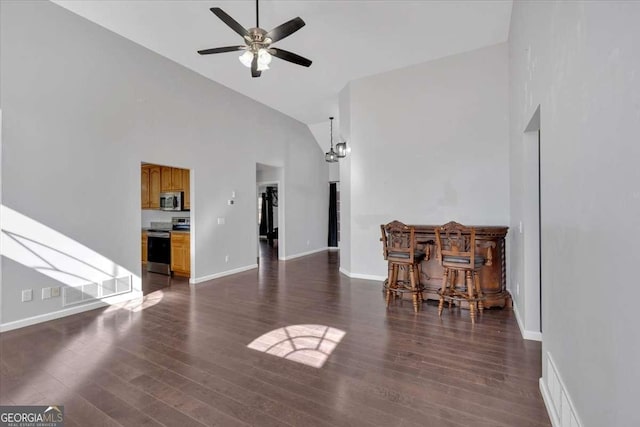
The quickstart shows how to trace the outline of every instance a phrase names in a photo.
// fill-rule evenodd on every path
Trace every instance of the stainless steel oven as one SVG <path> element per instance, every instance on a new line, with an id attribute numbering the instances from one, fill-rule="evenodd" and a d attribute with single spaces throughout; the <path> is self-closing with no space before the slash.
<path id="1" fill-rule="evenodd" d="M 169 275 L 171 274 L 170 267 L 171 256 L 170 237 L 170 232 L 166 231 L 156 231 L 150 230 L 147 234 L 148 239 L 147 250 L 147 271 Z"/>

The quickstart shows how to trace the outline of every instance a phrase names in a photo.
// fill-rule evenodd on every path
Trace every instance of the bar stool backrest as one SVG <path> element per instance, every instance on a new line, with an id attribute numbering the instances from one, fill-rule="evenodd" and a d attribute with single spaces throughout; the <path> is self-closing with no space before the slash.
<path id="1" fill-rule="evenodd" d="M 443 267 L 458 268 L 465 266 L 469 266 L 473 267 L 476 263 L 475 255 L 476 241 L 475 236 L 476 232 L 475 228 L 465 226 L 456 222 L 452 221 L 444 225 L 435 228 L 437 251 L 437 258 Z"/>
<path id="2" fill-rule="evenodd" d="M 383 254 L 386 261 L 405 264 L 413 264 L 416 248 L 415 228 L 404 224 L 398 221 L 393 221 L 385 225 L 381 225 L 381 230 L 383 246 Z"/>

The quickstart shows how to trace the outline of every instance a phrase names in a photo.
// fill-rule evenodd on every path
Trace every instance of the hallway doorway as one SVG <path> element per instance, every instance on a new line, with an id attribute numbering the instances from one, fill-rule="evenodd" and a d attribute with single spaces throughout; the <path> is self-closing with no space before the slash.
<path id="1" fill-rule="evenodd" d="M 276 261 L 284 258 L 284 252 L 283 247 L 284 243 L 283 238 L 284 226 L 282 182 L 283 172 L 282 168 L 257 163 L 256 171 L 256 215 L 257 225 L 256 229 L 257 239 L 257 263 L 260 264 L 265 261 Z"/>

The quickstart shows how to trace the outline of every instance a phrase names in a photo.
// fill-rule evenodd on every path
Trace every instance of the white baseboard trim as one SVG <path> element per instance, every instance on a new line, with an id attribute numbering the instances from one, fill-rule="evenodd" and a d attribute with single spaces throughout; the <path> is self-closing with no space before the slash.
<path id="1" fill-rule="evenodd" d="M 133 291 L 133 292 L 123 294 L 101 300 L 96 301 L 86 304 L 72 307 L 57 311 L 9 322 L 0 324 L 0 332 L 4 332 L 29 326 L 84 312 L 111 305 L 142 298 L 142 292 Z"/>
<path id="2" fill-rule="evenodd" d="M 326 251 L 330 248 L 326 247 L 322 247 L 322 248 L 317 249 L 301 253 L 285 256 L 282 260 L 286 261 L 305 256 L 313 254 L 320 252 Z"/>
<path id="3" fill-rule="evenodd" d="M 339 249 L 339 247 L 337 246 L 329 246 L 328 249 L 330 251 L 338 251 Z"/>
<path id="4" fill-rule="evenodd" d="M 258 264 L 252 264 L 245 266 L 241 267 L 205 276 L 196 278 L 190 278 L 189 283 L 192 284 L 197 284 L 205 282 L 211 280 L 231 275 L 239 273 L 253 269 L 258 268 Z"/>
<path id="5" fill-rule="evenodd" d="M 352 278 L 368 280 L 379 281 L 383 281 L 387 279 L 387 276 L 373 275 L 357 273 L 352 273 L 341 267 L 340 267 L 339 271 L 349 277 Z"/>
<path id="6" fill-rule="evenodd" d="M 542 333 L 537 331 L 532 331 L 524 329 L 524 325 L 521 319 L 515 299 L 513 302 L 513 310 L 523 339 L 537 341 L 542 342 Z"/>
<path id="7" fill-rule="evenodd" d="M 339 272 L 347 276 L 347 277 L 351 277 L 351 273 L 347 270 L 342 267 L 339 267 Z"/>
<path id="8" fill-rule="evenodd" d="M 561 425 L 557 413 L 553 407 L 551 397 L 548 389 L 542 376 L 539 380 L 539 386 L 543 401 L 551 422 L 552 427 L 560 427 Z"/>

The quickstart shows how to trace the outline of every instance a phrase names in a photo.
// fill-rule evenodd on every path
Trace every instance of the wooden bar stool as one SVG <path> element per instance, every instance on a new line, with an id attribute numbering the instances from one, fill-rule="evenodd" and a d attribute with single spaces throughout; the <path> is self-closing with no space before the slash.
<path id="1" fill-rule="evenodd" d="M 450 222 L 435 229 L 437 249 L 437 257 L 444 270 L 439 302 L 438 313 L 440 317 L 443 310 L 444 302 L 448 300 L 450 308 L 453 301 L 467 301 L 472 322 L 475 323 L 477 310 L 482 312 L 484 308 L 483 304 L 484 296 L 481 290 L 479 280 L 479 272 L 485 262 L 484 257 L 476 254 L 476 248 L 475 227 L 466 227 L 456 222 Z M 458 274 L 463 274 L 465 287 L 461 288 L 456 287 Z"/>
<path id="2" fill-rule="evenodd" d="M 385 225 L 381 225 L 381 229 L 384 259 L 388 262 L 388 277 L 384 285 L 386 292 L 386 306 L 389 307 L 392 296 L 396 296 L 408 292 L 412 294 L 414 311 L 417 312 L 422 302 L 422 295 L 423 287 L 420 282 L 420 263 L 424 260 L 426 256 L 424 252 L 416 249 L 416 245 L 415 230 L 413 226 L 408 226 L 398 221 L 394 221 Z M 407 273 L 404 280 L 399 280 L 399 273 L 400 269 L 404 269 Z"/>

